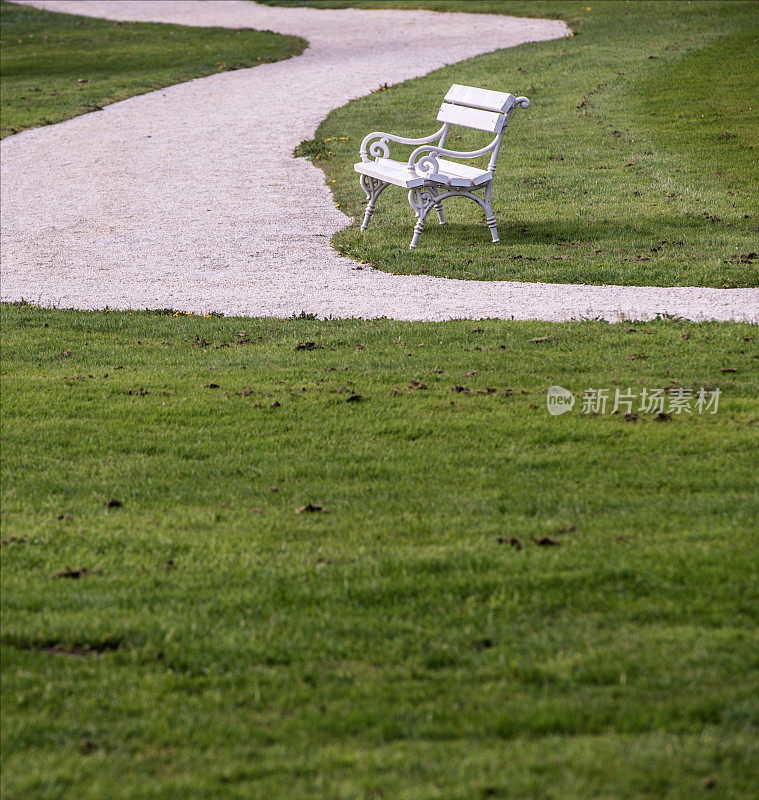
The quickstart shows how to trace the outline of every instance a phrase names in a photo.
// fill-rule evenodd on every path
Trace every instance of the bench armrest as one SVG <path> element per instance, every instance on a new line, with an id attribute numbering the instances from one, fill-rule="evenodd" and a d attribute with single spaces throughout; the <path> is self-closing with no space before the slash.
<path id="1" fill-rule="evenodd" d="M 369 161 L 369 155 L 375 157 L 380 157 L 389 158 L 389 151 L 387 145 L 388 141 L 409 145 L 420 145 L 432 142 L 440 138 L 444 130 L 445 124 L 440 129 L 430 136 L 417 139 L 407 138 L 384 132 L 373 132 L 367 135 L 362 142 L 360 149 L 360 156 L 363 161 Z M 379 140 L 370 144 L 373 139 Z"/>
<path id="2" fill-rule="evenodd" d="M 425 177 L 429 174 L 437 172 L 438 168 L 437 156 L 445 156 L 463 159 L 471 159 L 492 152 L 499 142 L 497 137 L 492 143 L 485 147 L 474 151 L 457 151 L 435 146 L 428 145 L 419 147 L 413 151 L 408 161 L 408 170 L 411 175 Z"/>

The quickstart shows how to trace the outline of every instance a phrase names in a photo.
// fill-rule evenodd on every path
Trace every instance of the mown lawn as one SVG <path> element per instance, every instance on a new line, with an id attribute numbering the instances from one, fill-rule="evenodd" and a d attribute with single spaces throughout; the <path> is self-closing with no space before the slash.
<path id="1" fill-rule="evenodd" d="M 0 133 L 3 137 L 30 128 L 54 123 L 95 110 L 107 104 L 149 91 L 222 71 L 249 67 L 298 55 L 307 44 L 298 37 L 244 29 L 194 28 L 174 25 L 118 22 L 49 12 L 2 2 L 0 6 L 1 39 L 0 72 L 2 88 Z"/>
<path id="2" fill-rule="evenodd" d="M 384 130 L 414 137 L 434 133 L 437 108 L 452 82 L 524 94 L 533 101 L 530 110 L 515 112 L 502 149 L 494 186 L 494 205 L 502 244 L 493 247 L 478 206 L 462 199 L 446 203 L 449 226 L 440 228 L 431 214 L 417 251 L 408 251 L 413 219 L 405 192 L 390 186 L 381 197 L 369 231 L 361 233 L 357 224 L 336 234 L 332 242 L 340 250 L 391 272 L 486 280 L 505 279 L 566 283 L 739 287 L 759 285 L 759 194 L 759 7 L 754 3 L 654 2 L 400 2 L 395 7 L 481 11 L 562 17 L 574 28 L 574 37 L 508 49 L 460 63 L 354 101 L 330 114 L 302 153 L 316 153 L 341 208 L 360 222 L 366 201 L 353 168 L 361 141 L 369 131 Z M 486 135 L 461 129 L 447 143 L 458 150 L 474 149 L 488 142 Z M 390 156 L 406 161 L 412 148 L 396 145 Z M 315 5 L 376 7 L 377 3 L 326 2 Z M 471 163 L 486 167 L 487 157 Z"/>
<path id="3" fill-rule="evenodd" d="M 378 798 L 754 797 L 756 792 L 757 636 L 757 329 L 744 324 L 626 323 L 426 323 L 203 318 L 136 313 L 47 311 L 28 306 L 2 307 L 3 796 L 10 798 Z M 723 389 L 717 414 L 638 415 L 569 413 L 555 418 L 546 411 L 546 388 L 554 383 L 580 394 L 587 388 Z"/>

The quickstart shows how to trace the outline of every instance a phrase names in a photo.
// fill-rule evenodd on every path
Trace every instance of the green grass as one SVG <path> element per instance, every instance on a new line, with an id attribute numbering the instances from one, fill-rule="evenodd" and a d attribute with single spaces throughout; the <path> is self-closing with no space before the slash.
<path id="1" fill-rule="evenodd" d="M 139 94 L 222 71 L 249 67 L 298 55 L 307 44 L 302 38 L 244 29 L 192 28 L 175 25 L 115 22 L 43 11 L 2 2 L 0 6 L 2 49 L 0 64 L 2 87 L 0 132 L 3 137 L 30 128 L 51 124 L 98 109 L 107 104 Z"/>
<path id="2" fill-rule="evenodd" d="M 3 797 L 16 798 L 487 798 L 752 798 L 756 796 L 757 723 L 757 396 L 756 325 L 707 323 L 425 323 L 205 318 L 138 313 L 53 311 L 7 304 L 2 311 L 2 413 Z M 586 388 L 722 387 L 719 413 L 627 421 L 619 414 L 549 416 L 544 390 L 555 383 L 580 393 Z M 59 575 L 68 568 L 89 570 L 77 579 Z M 329 511 L 296 514 L 308 502 Z"/>
<path id="3" fill-rule="evenodd" d="M 574 29 L 575 37 L 503 50 L 460 63 L 354 101 L 328 115 L 310 146 L 342 209 L 360 221 L 365 201 L 353 168 L 363 136 L 374 129 L 410 136 L 427 135 L 435 129 L 434 117 L 441 99 L 453 81 L 528 95 L 533 103 L 529 110 L 515 112 L 504 142 L 494 185 L 494 204 L 502 243 L 493 247 L 479 209 L 471 200 L 446 203 L 449 226 L 440 228 L 431 214 L 417 251 L 408 251 L 413 223 L 405 192 L 391 186 L 381 197 L 369 230 L 362 235 L 357 224 L 334 235 L 333 244 L 341 251 L 394 273 L 439 275 L 465 279 L 731 287 L 759 286 L 759 260 L 755 258 L 759 217 L 759 9 L 755 3 L 580 2 L 396 3 L 396 7 L 483 11 L 564 17 Z M 486 143 L 486 136 L 464 132 L 448 144 L 464 150 Z M 405 161 L 411 149 L 397 145 L 390 155 Z M 376 3 L 318 3 L 319 7 L 353 5 L 376 7 Z"/>

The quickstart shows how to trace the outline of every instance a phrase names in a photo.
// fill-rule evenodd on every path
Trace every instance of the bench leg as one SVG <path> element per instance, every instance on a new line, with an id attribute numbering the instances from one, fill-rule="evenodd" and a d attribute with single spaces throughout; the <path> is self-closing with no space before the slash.
<path id="1" fill-rule="evenodd" d="M 421 219 L 415 224 L 412 240 L 409 246 L 410 249 L 415 249 L 418 243 L 419 237 L 423 229 L 423 223 Z"/>
<path id="2" fill-rule="evenodd" d="M 445 225 L 446 223 L 443 212 L 442 202 L 440 200 L 436 200 L 434 204 L 435 208 L 439 221 L 440 225 Z M 429 190 L 432 192 L 436 199 L 439 193 L 434 189 Z"/>
<path id="3" fill-rule="evenodd" d="M 364 232 L 367 228 L 374 210 L 377 199 L 382 192 L 389 184 L 372 177 L 362 175 L 360 179 L 360 183 L 367 197 L 368 202 L 360 229 Z"/>
<path id="4" fill-rule="evenodd" d="M 421 189 L 414 189 L 410 190 L 408 196 L 410 204 L 417 218 L 411 243 L 409 244 L 410 249 L 416 248 L 420 235 L 424 228 L 424 221 L 428 212 L 436 203 L 435 199 L 437 195 L 432 193 L 428 188 Z"/>
<path id="5" fill-rule="evenodd" d="M 500 241 L 497 229 L 497 223 L 492 208 L 490 199 L 491 195 L 491 184 L 487 184 L 484 198 L 482 198 L 472 192 L 461 192 L 462 195 L 471 198 L 479 204 L 484 213 L 486 223 L 491 233 L 493 243 L 497 243 Z"/>
<path id="6" fill-rule="evenodd" d="M 492 184 L 488 183 L 484 198 L 485 204 L 484 208 L 486 219 L 486 223 L 491 233 L 493 243 L 497 243 L 500 241 L 497 229 L 496 220 L 492 210 L 491 201 L 491 190 Z"/>
<path id="7" fill-rule="evenodd" d="M 496 221 L 490 201 L 491 189 L 489 183 L 486 188 L 484 198 L 477 195 L 472 191 L 468 191 L 461 189 L 455 189 L 442 193 L 442 198 L 436 188 L 426 187 L 410 190 L 408 194 L 409 202 L 417 220 L 415 226 L 410 248 L 416 248 L 420 235 L 424 228 L 424 221 L 429 211 L 434 207 L 438 214 L 441 224 L 445 224 L 442 209 L 442 199 L 454 196 L 463 196 L 474 200 L 482 209 L 494 243 L 499 243 L 499 238 Z"/>
<path id="8" fill-rule="evenodd" d="M 369 222 L 374 210 L 376 198 L 372 198 L 367 205 L 361 226 L 361 231 L 365 231 L 368 227 Z"/>

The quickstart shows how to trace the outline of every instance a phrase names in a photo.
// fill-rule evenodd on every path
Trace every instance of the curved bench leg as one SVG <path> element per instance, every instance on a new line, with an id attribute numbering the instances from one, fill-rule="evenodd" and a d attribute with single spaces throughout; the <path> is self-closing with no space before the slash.
<path id="1" fill-rule="evenodd" d="M 467 197 L 475 201 L 482 209 L 494 243 L 500 242 L 497 225 L 490 201 L 491 185 L 487 184 L 484 198 L 464 189 L 453 189 L 441 194 L 433 186 L 410 190 L 408 194 L 409 203 L 417 219 L 412 240 L 409 248 L 416 248 L 420 235 L 424 228 L 424 221 L 431 208 L 436 208 L 442 225 L 446 223 L 442 214 L 442 199 L 454 196 L 460 196 Z"/>
<path id="2" fill-rule="evenodd" d="M 410 249 L 416 249 L 419 238 L 424 226 L 423 219 L 419 218 L 415 226 L 412 240 L 409 246 Z"/>
<path id="3" fill-rule="evenodd" d="M 430 189 L 433 195 L 436 199 L 434 205 L 439 221 L 440 225 L 445 225 L 446 223 L 443 212 L 442 202 L 438 198 L 438 192 L 434 189 Z"/>
<path id="4" fill-rule="evenodd" d="M 362 175 L 360 179 L 360 183 L 366 195 L 368 202 L 360 229 L 364 232 L 367 228 L 374 210 L 377 199 L 382 192 L 389 184 L 372 177 Z"/>
<path id="5" fill-rule="evenodd" d="M 496 220 L 492 210 L 490 199 L 491 191 L 491 184 L 487 184 L 484 199 L 470 191 L 451 192 L 459 195 L 468 197 L 478 203 L 484 212 L 486 223 L 491 233 L 493 243 L 497 243 L 500 241 L 498 233 Z"/>
<path id="6" fill-rule="evenodd" d="M 428 212 L 436 203 L 437 194 L 433 194 L 427 187 L 423 189 L 414 189 L 410 190 L 408 196 L 409 202 L 417 218 L 411 243 L 409 244 L 410 249 L 416 248 L 421 233 L 424 227 L 424 221 Z"/>
<path id="7" fill-rule="evenodd" d="M 486 223 L 491 233 L 493 243 L 497 243 L 500 241 L 497 229 L 496 219 L 493 213 L 490 200 L 491 194 L 491 188 L 492 184 L 488 182 L 484 200 L 485 204 L 484 208 L 486 219 Z"/>

